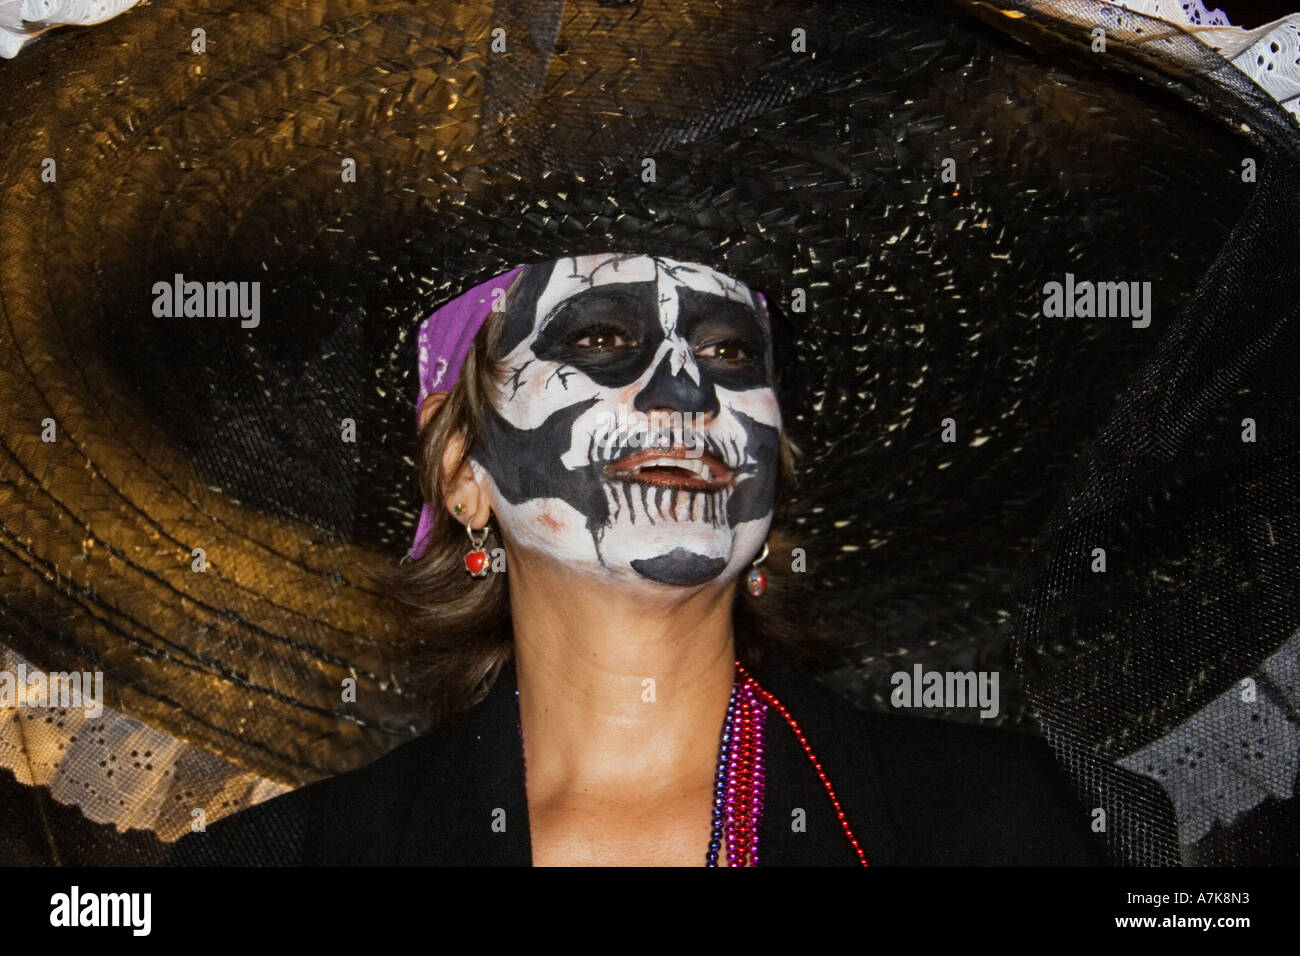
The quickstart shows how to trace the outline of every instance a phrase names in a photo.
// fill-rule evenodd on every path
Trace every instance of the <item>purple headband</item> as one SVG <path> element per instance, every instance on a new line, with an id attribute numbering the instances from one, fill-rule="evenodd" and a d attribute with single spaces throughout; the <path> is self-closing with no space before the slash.
<path id="1" fill-rule="evenodd" d="M 419 425 L 419 415 L 425 400 L 431 393 L 450 390 L 458 379 L 476 334 L 490 313 L 498 290 L 503 294 L 525 266 L 518 266 L 510 271 L 481 283 L 442 306 L 421 322 L 418 334 L 419 391 L 416 407 L 417 430 Z M 425 554 L 435 523 L 434 510 L 426 503 L 422 509 L 413 544 L 406 557 L 416 559 Z"/>
<path id="2" fill-rule="evenodd" d="M 491 311 L 497 288 L 504 293 L 525 266 L 518 266 L 508 272 L 483 282 L 439 308 L 421 323 L 418 334 L 419 391 L 416 406 L 417 430 L 419 426 L 419 413 L 427 396 L 433 392 L 450 390 L 458 379 L 476 334 Z M 424 503 L 413 543 L 407 559 L 418 559 L 426 552 L 435 523 L 435 516 L 430 504 Z M 766 297 L 760 292 L 757 296 L 767 310 Z"/>

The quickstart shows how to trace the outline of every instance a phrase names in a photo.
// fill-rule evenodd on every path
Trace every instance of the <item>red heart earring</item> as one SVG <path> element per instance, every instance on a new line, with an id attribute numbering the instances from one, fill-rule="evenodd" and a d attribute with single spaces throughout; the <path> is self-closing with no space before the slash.
<path id="1" fill-rule="evenodd" d="M 466 568 L 473 577 L 480 578 L 487 574 L 489 557 L 483 546 L 489 532 L 487 523 L 476 532 L 468 523 L 465 527 L 474 549 L 467 553 L 465 560 Z"/>

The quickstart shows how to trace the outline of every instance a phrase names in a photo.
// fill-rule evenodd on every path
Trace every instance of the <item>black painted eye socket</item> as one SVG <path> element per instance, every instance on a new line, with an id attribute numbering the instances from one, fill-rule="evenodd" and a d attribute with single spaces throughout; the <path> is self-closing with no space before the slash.
<path id="1" fill-rule="evenodd" d="M 694 351 L 697 358 L 708 364 L 720 367 L 736 369 L 752 367 L 761 360 L 761 345 L 747 338 L 736 337 L 709 342 L 696 346 Z"/>
<path id="2" fill-rule="evenodd" d="M 565 340 L 565 344 L 573 349 L 589 353 L 614 353 L 638 348 L 640 342 L 624 328 L 610 324 L 598 324 L 587 326 L 575 332 Z"/>

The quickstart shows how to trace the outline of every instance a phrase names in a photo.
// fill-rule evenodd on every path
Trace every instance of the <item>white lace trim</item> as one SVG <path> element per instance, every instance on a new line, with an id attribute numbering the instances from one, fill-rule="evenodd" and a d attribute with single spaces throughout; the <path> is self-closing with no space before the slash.
<path id="1" fill-rule="evenodd" d="M 1300 732 L 1287 712 L 1300 704 L 1300 630 L 1250 674 L 1257 687 L 1265 682 L 1279 690 L 1281 698 L 1260 691 L 1254 699 L 1244 701 L 1242 683 L 1235 684 L 1167 734 L 1117 762 L 1119 766 L 1157 781 L 1168 793 L 1175 808 L 1181 845 L 1189 848 L 1204 838 L 1217 823 L 1227 827 L 1270 797 L 1283 801 L 1293 799 L 1297 769 L 1300 765 Z"/>
<path id="2" fill-rule="evenodd" d="M 112 19 L 136 4 L 140 0 L 0 0 L 0 57 L 13 58 L 24 45 L 56 25 L 93 25 Z"/>
<path id="3" fill-rule="evenodd" d="M 18 706 L 0 705 L 0 767 L 12 773 L 23 785 L 47 787 L 55 801 L 77 807 L 95 823 L 112 824 L 120 833 L 135 827 L 151 831 L 168 843 L 191 831 L 195 810 L 203 810 L 205 824 L 293 789 L 287 785 L 259 776 L 131 717 L 106 707 L 98 716 L 88 716 L 99 708 L 30 706 L 24 702 Z M 12 676 L 35 673 L 39 669 L 8 648 L 0 647 L 0 671 Z"/>
<path id="4" fill-rule="evenodd" d="M 1300 121 L 1300 13 L 1293 13 L 1252 30 L 1232 25 L 1221 8 L 1208 12 L 1200 0 L 1181 2 L 1177 0 L 1104 0 L 1107 4 L 1158 18 L 1182 28 L 1208 47 L 1220 53 L 1245 75 L 1264 90 Z M 1059 6 L 1049 2 L 1048 8 Z"/>

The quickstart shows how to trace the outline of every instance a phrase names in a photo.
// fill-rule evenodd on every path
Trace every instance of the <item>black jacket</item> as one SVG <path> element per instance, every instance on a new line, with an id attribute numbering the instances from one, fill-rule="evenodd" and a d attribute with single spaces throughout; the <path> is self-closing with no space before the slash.
<path id="1" fill-rule="evenodd" d="M 784 656 L 753 672 L 799 723 L 823 767 L 871 865 L 1108 865 L 1102 838 L 1090 832 L 1088 810 L 1074 799 L 1046 744 L 1035 736 L 914 716 L 868 714 L 853 708 Z M 487 697 L 448 728 L 434 730 L 362 768 L 311 784 L 233 815 L 178 841 L 169 859 L 172 865 L 530 865 L 531 857 L 522 747 L 516 726 L 515 672 L 507 665 Z M 760 831 L 760 866 L 859 865 L 809 760 L 779 714 L 768 712 L 766 809 Z M 801 809 L 805 829 L 793 826 Z"/>

